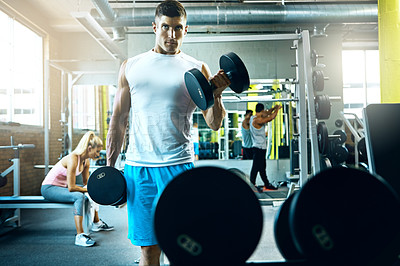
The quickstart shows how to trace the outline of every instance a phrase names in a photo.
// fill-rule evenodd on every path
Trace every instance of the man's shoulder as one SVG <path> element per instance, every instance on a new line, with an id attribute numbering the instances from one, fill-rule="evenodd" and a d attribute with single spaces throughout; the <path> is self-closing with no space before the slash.
<path id="1" fill-rule="evenodd" d="M 183 52 L 181 52 L 180 55 L 182 59 L 191 63 L 196 64 L 202 65 L 203 63 L 203 62 Z"/>
<path id="2" fill-rule="evenodd" d="M 127 62 L 131 62 L 136 61 L 142 58 L 150 55 L 151 53 L 151 51 L 146 51 L 148 52 L 144 52 L 131 57 L 127 59 Z"/>

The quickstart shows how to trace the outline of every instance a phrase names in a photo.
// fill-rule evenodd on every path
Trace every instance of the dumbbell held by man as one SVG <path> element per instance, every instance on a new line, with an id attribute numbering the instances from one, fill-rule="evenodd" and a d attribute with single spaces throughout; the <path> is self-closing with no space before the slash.
<path id="1" fill-rule="evenodd" d="M 199 69 L 193 68 L 185 73 L 184 77 L 186 86 L 191 97 L 194 102 L 201 110 L 205 110 L 213 106 L 214 102 L 213 92 L 216 88 L 214 84 L 210 83 L 202 73 Z M 246 68 L 242 60 L 235 54 L 235 53 L 231 52 L 221 56 L 219 61 L 220 67 L 229 79 L 231 83 L 229 87 L 236 93 L 240 93 L 248 89 L 250 82 L 248 73 Z"/>
<path id="2" fill-rule="evenodd" d="M 105 205 L 118 206 L 126 203 L 126 183 L 124 175 L 117 169 L 113 167 L 109 166 L 104 166 L 97 169 L 91 174 L 88 180 L 87 187 L 90 198 L 95 202 L 101 205 Z"/>

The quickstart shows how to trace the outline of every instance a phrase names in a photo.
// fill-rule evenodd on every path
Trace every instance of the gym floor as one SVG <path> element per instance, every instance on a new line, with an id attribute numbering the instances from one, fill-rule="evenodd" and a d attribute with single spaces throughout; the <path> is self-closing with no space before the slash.
<path id="1" fill-rule="evenodd" d="M 95 239 L 96 245 L 92 247 L 79 247 L 74 245 L 75 228 L 71 209 L 21 209 L 21 227 L 0 234 L 0 265 L 70 265 L 137 265 L 134 261 L 140 257 L 140 248 L 132 245 L 127 238 L 127 222 L 126 207 L 118 208 L 107 206 L 100 206 L 100 217 L 107 223 L 116 227 L 112 232 L 94 232 L 90 234 Z M 264 220 L 263 233 L 259 245 L 248 261 L 282 261 L 283 259 L 274 241 L 273 228 L 274 220 L 278 207 L 268 206 L 263 206 Z M 164 264 L 168 264 L 167 259 Z"/>

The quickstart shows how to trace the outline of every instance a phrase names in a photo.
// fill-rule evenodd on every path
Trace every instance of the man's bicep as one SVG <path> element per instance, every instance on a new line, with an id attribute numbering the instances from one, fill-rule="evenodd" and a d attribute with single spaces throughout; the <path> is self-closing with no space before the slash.
<path id="1" fill-rule="evenodd" d="M 202 64 L 202 68 L 201 71 L 202 73 L 206 78 L 208 81 L 212 75 L 211 72 L 211 71 L 209 67 L 206 63 L 203 62 Z"/>

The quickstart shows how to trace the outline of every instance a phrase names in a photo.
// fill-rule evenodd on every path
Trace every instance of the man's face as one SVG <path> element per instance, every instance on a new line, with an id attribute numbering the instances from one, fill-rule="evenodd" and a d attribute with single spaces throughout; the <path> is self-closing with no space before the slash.
<path id="1" fill-rule="evenodd" d="M 153 30 L 156 35 L 156 39 L 155 52 L 165 54 L 176 54 L 180 52 L 180 48 L 183 42 L 183 38 L 187 33 L 188 25 L 187 27 L 185 18 L 181 17 L 175 17 L 161 16 L 160 18 L 156 18 L 156 23 L 153 22 Z"/>

